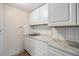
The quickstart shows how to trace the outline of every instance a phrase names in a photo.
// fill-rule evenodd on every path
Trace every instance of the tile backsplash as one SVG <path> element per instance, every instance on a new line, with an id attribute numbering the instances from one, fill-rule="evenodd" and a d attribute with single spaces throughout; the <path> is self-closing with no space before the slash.
<path id="1" fill-rule="evenodd" d="M 79 27 L 59 27 L 57 28 L 52 28 L 52 39 L 64 40 L 68 40 L 72 41 L 77 42 L 79 43 Z"/>
<path id="2" fill-rule="evenodd" d="M 39 32 L 41 34 L 49 35 L 50 37 L 51 33 L 51 28 L 46 25 L 39 25 L 37 26 L 32 26 L 32 28 L 35 32 Z"/>
<path id="3" fill-rule="evenodd" d="M 51 41 L 53 39 L 64 40 L 68 40 L 72 41 L 77 42 L 79 43 L 79 27 L 49 27 L 46 25 L 40 25 L 38 26 L 32 26 L 32 30 L 33 29 L 38 32 L 47 34 L 51 36 Z"/>

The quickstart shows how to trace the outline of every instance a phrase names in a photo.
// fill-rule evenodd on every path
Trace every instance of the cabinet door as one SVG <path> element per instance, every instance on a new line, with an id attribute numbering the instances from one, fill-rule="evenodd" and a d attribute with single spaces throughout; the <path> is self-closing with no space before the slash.
<path id="1" fill-rule="evenodd" d="M 39 8 L 29 14 L 30 18 L 30 25 L 35 25 L 39 24 Z"/>
<path id="2" fill-rule="evenodd" d="M 48 55 L 51 56 L 71 56 L 72 54 L 73 53 L 69 53 L 59 49 L 54 47 L 50 47 L 49 45 L 49 50 Z"/>
<path id="3" fill-rule="evenodd" d="M 40 20 L 40 24 L 48 24 L 48 4 L 43 5 L 45 6 L 40 7 L 39 18 L 40 18 L 39 22 Z"/>
<path id="4" fill-rule="evenodd" d="M 47 56 L 48 52 L 47 43 L 39 41 L 40 40 L 35 40 L 35 56 Z"/>
<path id="5" fill-rule="evenodd" d="M 4 54 L 3 53 L 4 48 L 3 50 L 4 46 L 4 41 L 3 36 L 4 38 L 3 27 L 4 27 L 3 24 L 3 4 L 0 4 L 0 56 Z"/>
<path id="6" fill-rule="evenodd" d="M 30 52 L 31 56 L 34 56 L 35 54 L 35 40 L 34 39 L 30 39 L 31 44 L 30 42 L 31 45 L 30 50 L 31 48 Z"/>
<path id="7" fill-rule="evenodd" d="M 24 39 L 25 37 L 24 42 L 24 49 L 29 52 L 30 46 L 30 42 L 29 38 L 25 36 Z"/>
<path id="8" fill-rule="evenodd" d="M 35 54 L 35 40 L 33 40 L 33 39 L 29 37 L 25 37 L 24 43 L 24 47 L 26 51 L 28 51 L 30 55 L 34 56 Z"/>
<path id="9" fill-rule="evenodd" d="M 52 26 L 61 26 L 72 25 L 76 25 L 76 4 L 74 3 L 68 4 L 70 3 L 50 3 L 49 6 L 49 25 Z"/>
<path id="10" fill-rule="evenodd" d="M 62 56 L 62 54 L 58 53 L 56 50 L 56 49 L 49 47 L 49 50 L 48 55 L 51 56 Z"/>

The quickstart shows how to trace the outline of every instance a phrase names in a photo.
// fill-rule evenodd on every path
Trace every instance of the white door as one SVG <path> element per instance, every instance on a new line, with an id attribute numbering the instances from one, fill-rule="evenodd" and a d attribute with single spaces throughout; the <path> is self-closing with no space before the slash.
<path id="1" fill-rule="evenodd" d="M 39 19 L 41 25 L 42 24 L 48 24 L 48 4 L 46 4 L 41 7 L 40 8 L 39 16 L 40 20 Z"/>
<path id="2" fill-rule="evenodd" d="M 69 4 L 71 3 L 50 3 L 49 6 L 49 25 L 52 26 L 63 26 L 72 25 L 76 25 L 76 4 L 74 3 Z"/>
<path id="3" fill-rule="evenodd" d="M 3 50 L 4 44 L 3 46 L 4 41 L 3 36 L 3 6 L 4 5 L 0 4 L 0 55 L 3 55 L 3 52 L 4 48 Z"/>
<path id="4" fill-rule="evenodd" d="M 39 24 L 39 8 L 35 10 L 29 14 L 30 18 L 30 25 L 35 25 Z"/>

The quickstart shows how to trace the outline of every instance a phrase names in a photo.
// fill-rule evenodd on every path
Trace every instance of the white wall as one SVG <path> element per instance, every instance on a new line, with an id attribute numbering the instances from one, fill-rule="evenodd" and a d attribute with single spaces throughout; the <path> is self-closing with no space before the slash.
<path id="1" fill-rule="evenodd" d="M 17 53 L 21 50 L 23 49 L 23 42 L 24 38 L 23 33 L 23 25 L 27 24 L 28 22 L 28 13 L 17 8 L 6 4 L 4 4 L 4 15 L 5 29 L 5 55 L 13 55 Z"/>

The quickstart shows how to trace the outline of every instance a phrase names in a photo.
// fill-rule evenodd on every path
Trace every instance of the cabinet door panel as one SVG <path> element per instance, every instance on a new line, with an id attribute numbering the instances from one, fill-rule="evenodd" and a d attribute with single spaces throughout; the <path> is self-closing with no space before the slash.
<path id="1" fill-rule="evenodd" d="M 48 4 L 43 5 L 45 6 L 40 7 L 40 11 L 39 13 L 40 21 L 39 19 L 40 23 L 41 24 L 47 24 L 48 22 Z"/>
<path id="2" fill-rule="evenodd" d="M 35 43 L 35 55 L 38 56 L 47 56 L 48 52 L 48 48 L 46 43 L 36 40 Z"/>
<path id="3" fill-rule="evenodd" d="M 35 54 L 35 40 L 33 40 L 33 39 L 29 37 L 25 37 L 24 44 L 25 51 L 26 49 L 28 51 L 30 55 L 34 56 Z"/>
<path id="4" fill-rule="evenodd" d="M 30 53 L 33 57 L 35 54 L 35 40 L 34 39 L 30 39 L 31 44 L 30 42 L 31 45 L 30 49 L 31 49 Z"/>
<path id="5" fill-rule="evenodd" d="M 30 39 L 31 38 L 25 37 L 24 42 L 24 49 L 30 53 L 31 44 Z"/>
<path id="6" fill-rule="evenodd" d="M 57 48 L 51 47 L 49 45 L 49 54 L 48 52 L 49 56 L 72 56 L 72 54 L 70 53 L 68 53 Z"/>
<path id="7" fill-rule="evenodd" d="M 52 16 L 51 17 L 52 20 L 50 21 L 55 22 L 56 22 L 60 21 L 58 22 L 62 21 L 69 20 L 69 4 L 65 3 L 54 3 L 50 5 L 51 11 L 50 9 L 51 13 Z"/>
<path id="8" fill-rule="evenodd" d="M 39 23 L 39 8 L 35 10 L 36 11 L 31 12 L 29 16 L 30 16 L 30 25 L 40 24 Z"/>
<path id="9" fill-rule="evenodd" d="M 28 51 L 30 53 L 29 51 L 30 47 L 30 40 L 29 39 L 31 38 L 25 37 L 24 42 L 24 49 Z"/>
<path id="10" fill-rule="evenodd" d="M 76 25 L 76 4 L 74 3 L 50 3 L 49 6 L 49 26 L 63 26 Z"/>

